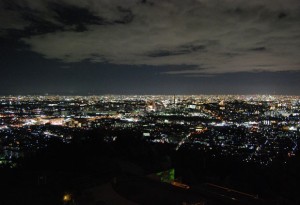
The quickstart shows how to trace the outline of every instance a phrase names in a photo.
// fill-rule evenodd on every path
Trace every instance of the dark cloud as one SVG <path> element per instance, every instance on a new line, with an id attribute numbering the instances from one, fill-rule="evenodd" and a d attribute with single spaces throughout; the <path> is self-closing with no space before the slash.
<path id="1" fill-rule="evenodd" d="M 265 51 L 266 49 L 266 47 L 258 47 L 250 49 L 250 51 Z"/>
<path id="2" fill-rule="evenodd" d="M 10 35 L 14 35 L 16 40 L 28 45 L 29 50 L 37 53 L 48 59 L 56 59 L 66 63 L 70 63 L 88 61 L 96 63 L 106 63 L 122 65 L 177 66 L 183 66 L 182 70 L 170 71 L 170 74 L 191 75 L 212 75 L 224 73 L 247 72 L 257 72 L 264 65 L 264 70 L 269 72 L 286 71 L 296 71 L 300 69 L 300 27 L 300 1 L 296 0 L 256 0 L 250 1 L 228 0 L 179 0 L 167 1 L 151 0 L 145 1 L 123 0 L 75 0 L 18 0 L 12 1 L 2 0 L 0 6 L 0 20 L 1 36 L 6 38 Z M 196 66 L 196 69 L 189 70 L 189 66 Z"/>
<path id="3" fill-rule="evenodd" d="M 86 8 L 81 8 L 76 6 L 64 4 L 62 3 L 50 3 L 48 7 L 57 14 L 56 15 L 55 17 L 57 21 L 61 22 L 65 25 L 82 25 L 97 24 L 101 25 L 105 22 L 104 21 L 103 19 L 94 15 Z"/>
<path id="4" fill-rule="evenodd" d="M 289 15 L 284 12 L 281 12 L 278 14 L 278 18 L 281 19 L 285 18 Z"/>
<path id="5" fill-rule="evenodd" d="M 29 37 L 33 35 L 41 35 L 46 33 L 50 33 L 64 30 L 64 26 L 59 24 L 56 24 L 50 21 L 48 21 L 42 18 L 38 15 L 34 13 L 28 12 L 27 12 L 22 15 L 24 20 L 30 22 L 29 25 L 25 27 L 23 31 L 19 33 L 23 33 L 25 37 Z"/>
<path id="6" fill-rule="evenodd" d="M 124 15 L 121 19 L 113 21 L 116 23 L 127 24 L 133 21 L 134 17 L 134 16 L 131 10 L 129 9 L 124 8 L 120 6 L 117 7 L 120 12 L 124 14 Z"/>
<path id="7" fill-rule="evenodd" d="M 150 57 L 161 57 L 179 55 L 187 54 L 198 51 L 202 50 L 204 51 L 206 47 L 202 45 L 182 45 L 184 46 L 179 46 L 179 47 L 172 50 L 162 50 L 151 52 L 147 55 Z"/>

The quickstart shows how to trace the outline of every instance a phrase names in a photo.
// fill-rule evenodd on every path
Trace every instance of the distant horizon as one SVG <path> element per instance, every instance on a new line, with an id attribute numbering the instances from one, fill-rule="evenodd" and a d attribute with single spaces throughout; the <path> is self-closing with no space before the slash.
<path id="1" fill-rule="evenodd" d="M 6 95 L 0 94 L 1 97 L 7 97 L 12 96 L 10 97 L 27 96 L 70 96 L 74 97 L 79 96 L 84 96 L 88 97 L 97 96 L 291 96 L 300 97 L 300 95 L 279 94 L 235 94 L 173 94 L 175 93 L 171 94 L 66 94 L 48 93 L 38 94 L 40 93 L 36 93 L 34 94 L 8 94 Z"/>

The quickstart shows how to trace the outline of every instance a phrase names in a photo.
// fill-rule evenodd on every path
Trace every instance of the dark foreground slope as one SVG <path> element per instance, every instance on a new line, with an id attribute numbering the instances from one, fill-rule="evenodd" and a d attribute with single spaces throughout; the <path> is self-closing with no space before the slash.
<path id="1" fill-rule="evenodd" d="M 175 151 L 173 144 L 151 144 L 142 140 L 141 133 L 128 130 L 124 130 L 112 133 L 118 138 L 113 142 L 104 142 L 104 138 L 108 131 L 102 130 L 95 130 L 86 132 L 74 137 L 70 144 L 63 144 L 55 140 L 45 149 L 39 151 L 34 155 L 17 162 L 19 166 L 15 168 L 2 167 L 0 176 L 1 186 L 0 205 L 17 204 L 41 204 L 45 205 L 64 204 L 63 197 L 66 193 L 71 194 L 72 199 L 68 204 L 104 204 L 115 203 L 104 197 L 109 193 L 120 199 L 119 203 L 138 204 L 191 204 L 195 203 L 220 204 L 299 204 L 300 160 L 297 154 L 286 163 L 274 162 L 271 166 L 261 167 L 254 164 L 244 164 L 229 158 L 211 158 L 200 152 L 188 150 Z M 184 190 L 165 183 L 150 180 L 144 176 L 174 167 L 176 177 L 192 187 L 188 190 Z M 243 195 L 238 195 L 228 190 L 234 190 L 254 196 L 258 198 L 252 201 Z M 207 185 L 208 183 L 227 188 L 227 191 Z"/>

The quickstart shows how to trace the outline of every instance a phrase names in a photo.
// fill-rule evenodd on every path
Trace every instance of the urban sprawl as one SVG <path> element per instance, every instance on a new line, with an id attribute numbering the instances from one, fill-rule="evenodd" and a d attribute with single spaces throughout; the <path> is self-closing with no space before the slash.
<path id="1" fill-rule="evenodd" d="M 113 143 L 119 138 L 116 131 L 125 130 L 134 131 L 139 138 L 147 143 L 167 143 L 173 146 L 175 151 L 190 150 L 202 152 L 211 157 L 232 157 L 244 163 L 255 163 L 261 166 L 269 166 L 274 161 L 279 160 L 283 163 L 297 154 L 300 132 L 300 97 L 292 96 L 250 95 L 245 96 L 231 95 L 213 95 L 185 96 L 181 95 L 157 96 L 126 96 L 107 95 L 103 96 L 0 96 L 0 166 L 7 166 L 14 167 L 18 166 L 17 161 L 25 156 L 34 154 L 38 150 L 48 146 L 48 142 L 52 139 L 58 140 L 63 143 L 71 143 L 74 135 L 88 130 L 99 129 L 107 130 L 107 134 L 103 139 L 105 143 Z"/>

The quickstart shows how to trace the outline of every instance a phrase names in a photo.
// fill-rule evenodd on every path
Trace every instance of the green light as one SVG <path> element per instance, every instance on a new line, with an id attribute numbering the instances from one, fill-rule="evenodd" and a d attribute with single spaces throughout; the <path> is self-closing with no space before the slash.
<path id="1" fill-rule="evenodd" d="M 161 178 L 159 179 L 163 182 L 169 183 L 175 180 L 175 169 L 171 169 L 169 170 L 157 173 L 156 175 Z"/>

